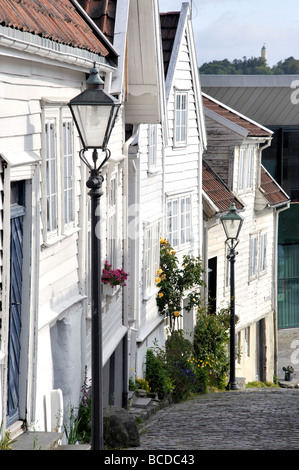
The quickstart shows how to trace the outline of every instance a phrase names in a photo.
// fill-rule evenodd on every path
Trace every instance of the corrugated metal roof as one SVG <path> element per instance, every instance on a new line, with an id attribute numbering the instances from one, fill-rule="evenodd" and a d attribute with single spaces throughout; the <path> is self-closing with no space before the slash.
<path id="1" fill-rule="evenodd" d="M 278 184 L 266 170 L 262 165 L 261 168 L 261 186 L 263 197 L 268 201 L 270 205 L 277 205 L 287 203 L 290 199 Z"/>
<path id="2" fill-rule="evenodd" d="M 164 71 L 166 77 L 172 51 L 178 23 L 180 15 L 180 12 L 170 12 L 168 13 L 161 13 L 160 16 L 161 32 L 163 53 Z"/>
<path id="3" fill-rule="evenodd" d="M 266 129 L 243 116 L 242 116 L 237 112 L 231 109 L 209 96 L 203 93 L 202 96 L 204 106 L 212 111 L 225 118 L 237 125 L 245 129 L 249 132 L 249 136 L 254 137 L 269 137 L 273 134 L 271 131 Z"/>
<path id="4" fill-rule="evenodd" d="M 223 181 L 219 177 L 208 164 L 206 161 L 203 161 L 202 174 L 202 187 L 207 195 L 216 206 L 219 210 L 219 212 L 224 212 L 228 210 L 233 201 L 236 205 L 237 209 L 243 209 L 244 206 L 241 203 L 227 187 Z"/>
<path id="5" fill-rule="evenodd" d="M 113 45 L 114 34 L 115 18 L 116 14 L 117 0 L 78 0 L 78 2 L 94 22 L 110 41 Z"/>
<path id="6" fill-rule="evenodd" d="M 271 75 L 262 76 L 236 75 L 200 75 L 202 90 L 209 95 L 266 127 L 288 125 L 299 125 L 299 119 L 298 104 L 294 104 L 292 97 L 296 90 L 295 86 L 299 78 L 299 75 L 283 75 L 279 76 Z M 299 97 L 296 93 L 295 98 Z"/>
<path id="7" fill-rule="evenodd" d="M 63 44 L 90 51 L 104 57 L 108 56 L 108 50 L 95 35 L 93 30 L 81 16 L 69 0 L 1 0 L 0 17 L 0 23 L 4 26 L 31 33 L 54 41 Z"/>

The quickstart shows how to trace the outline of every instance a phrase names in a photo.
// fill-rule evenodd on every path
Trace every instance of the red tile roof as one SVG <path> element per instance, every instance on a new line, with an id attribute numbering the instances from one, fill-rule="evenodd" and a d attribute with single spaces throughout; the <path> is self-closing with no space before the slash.
<path id="1" fill-rule="evenodd" d="M 180 15 L 180 12 L 170 12 L 168 13 L 161 13 L 160 16 L 161 29 L 162 43 L 163 54 L 164 68 L 165 77 L 166 77 L 172 51 L 178 23 Z"/>
<path id="2" fill-rule="evenodd" d="M 278 184 L 266 170 L 262 165 L 261 168 L 261 188 L 263 196 L 267 200 L 269 204 L 274 206 L 288 202 L 290 199 Z"/>
<path id="3" fill-rule="evenodd" d="M 270 137 L 273 133 L 255 123 L 247 118 L 242 116 L 238 113 L 232 110 L 223 104 L 218 102 L 207 95 L 202 93 L 203 105 L 212 111 L 236 124 L 245 129 L 249 132 L 249 136 L 253 137 Z"/>
<path id="4" fill-rule="evenodd" d="M 117 0 L 78 0 L 78 2 L 94 22 L 110 41 L 113 45 L 114 32 L 115 20 Z"/>
<path id="5" fill-rule="evenodd" d="M 102 43 L 99 38 L 95 36 L 94 31 L 80 15 L 70 0 L 1 0 L 0 17 L 0 23 L 4 26 L 10 27 L 18 30 L 25 31 L 50 39 L 59 43 L 87 50 L 105 57 L 108 55 L 108 50 Z"/>
<path id="6" fill-rule="evenodd" d="M 216 206 L 219 210 L 219 212 L 224 212 L 228 210 L 233 201 L 236 205 L 237 209 L 243 209 L 244 206 L 241 203 L 227 187 L 223 181 L 219 177 L 208 164 L 206 161 L 203 161 L 202 176 L 202 187 L 204 191 L 211 200 Z"/>

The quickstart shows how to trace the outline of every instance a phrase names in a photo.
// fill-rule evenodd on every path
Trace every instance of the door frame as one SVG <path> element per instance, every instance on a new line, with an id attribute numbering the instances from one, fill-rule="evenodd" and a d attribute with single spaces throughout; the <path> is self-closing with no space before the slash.
<path id="1" fill-rule="evenodd" d="M 33 200 L 35 194 L 39 194 L 39 173 L 37 164 L 24 166 L 24 173 L 19 166 L 15 169 L 4 161 L 4 177 L 3 185 L 5 194 L 3 208 L 3 283 L 2 306 L 2 344 L 1 349 L 5 356 L 2 378 L 2 397 L 0 397 L 0 417 L 3 422 L 3 429 L 6 429 L 7 395 L 7 382 L 9 323 L 10 285 L 10 190 L 11 182 L 24 180 L 26 200 L 25 199 L 26 214 L 23 221 L 23 275 L 22 292 L 22 317 L 26 311 L 26 317 L 22 323 L 21 340 L 20 374 L 19 383 L 19 404 L 20 420 L 16 424 L 22 425 L 24 420 L 29 425 L 33 423 L 35 419 L 36 385 L 36 367 L 38 303 L 38 271 L 40 247 L 39 243 L 40 221 L 40 205 L 38 200 Z"/>

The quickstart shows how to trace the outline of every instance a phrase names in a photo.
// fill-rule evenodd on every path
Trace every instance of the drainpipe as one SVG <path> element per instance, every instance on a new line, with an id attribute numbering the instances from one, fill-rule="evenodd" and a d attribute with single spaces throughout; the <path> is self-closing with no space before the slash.
<path id="1" fill-rule="evenodd" d="M 274 272 L 274 285 L 273 300 L 272 300 L 274 308 L 274 326 L 273 324 L 274 330 L 274 375 L 278 378 L 278 321 L 277 316 L 278 318 L 277 295 L 278 291 L 277 287 L 278 281 L 277 283 L 278 261 L 278 228 L 279 214 L 286 210 L 290 208 L 290 201 L 286 205 L 275 209 L 274 232 L 274 242 L 275 254 L 273 266 Z"/>
<path id="2" fill-rule="evenodd" d="M 136 301 L 138 292 L 136 288 L 137 279 L 134 273 L 139 272 L 135 269 L 139 264 L 138 252 L 136 257 L 131 256 L 131 266 L 133 265 L 133 272 L 130 273 L 130 278 L 129 278 L 131 293 L 131 297 L 136 303 L 137 307 L 131 306 L 133 311 L 133 319 L 132 317 L 132 312 L 129 318 L 128 294 L 128 290 L 124 290 L 123 305 L 124 319 L 125 320 L 128 332 L 123 339 L 123 402 L 122 404 L 124 408 L 128 408 L 128 393 L 129 371 L 129 357 L 128 359 L 129 349 L 132 351 L 132 346 L 128 347 L 128 342 L 135 338 L 135 335 L 132 335 L 132 327 L 129 325 L 139 319 L 138 307 L 139 303 Z M 135 162 L 133 158 L 129 160 L 129 150 L 132 143 L 137 138 L 139 127 L 134 125 L 131 137 L 125 142 L 123 152 L 126 157 L 125 160 L 125 171 L 126 175 L 125 182 L 125 191 L 126 197 L 124 203 L 124 225 L 125 229 L 124 244 L 124 270 L 128 273 L 128 260 L 130 255 L 129 248 L 129 243 L 130 233 L 128 225 L 129 208 L 128 189 L 129 167 L 133 168 L 134 174 L 133 192 L 134 190 L 133 203 L 135 204 L 139 197 L 138 184 L 138 176 Z M 137 252 L 134 248 L 133 253 Z M 131 334 L 129 334 L 129 330 L 131 330 Z"/>

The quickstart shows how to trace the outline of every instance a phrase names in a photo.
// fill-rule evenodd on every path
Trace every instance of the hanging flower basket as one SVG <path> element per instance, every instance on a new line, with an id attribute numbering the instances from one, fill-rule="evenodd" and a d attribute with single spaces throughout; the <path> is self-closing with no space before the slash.
<path id="1" fill-rule="evenodd" d="M 108 296 L 112 296 L 117 293 L 120 289 L 120 285 L 112 286 L 109 284 L 102 284 L 102 291 L 104 295 Z"/>
<path id="2" fill-rule="evenodd" d="M 129 274 L 122 269 L 112 269 L 112 265 L 106 260 L 104 266 L 102 274 L 101 280 L 103 287 L 103 293 L 106 295 L 114 295 L 118 291 L 120 287 L 126 286 L 126 281 Z"/>

